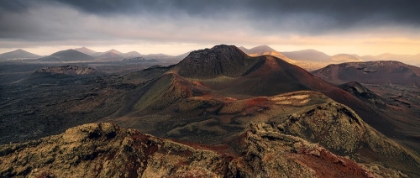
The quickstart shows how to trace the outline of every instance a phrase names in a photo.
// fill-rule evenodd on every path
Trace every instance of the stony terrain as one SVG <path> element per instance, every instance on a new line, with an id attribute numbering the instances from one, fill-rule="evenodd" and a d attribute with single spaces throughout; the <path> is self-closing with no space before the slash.
<path id="1" fill-rule="evenodd" d="M 139 132 L 135 130 L 121 128 L 113 124 L 106 123 L 88 124 L 68 129 L 65 133 L 48 137 L 42 139 L 20 144 L 4 145 L 0 146 L 0 176 L 5 177 L 274 177 L 377 177 L 381 176 L 390 177 L 402 177 L 406 174 L 378 165 L 369 165 L 359 164 L 347 158 L 335 155 L 319 145 L 308 142 L 300 138 L 282 133 L 279 129 L 267 124 L 252 124 L 236 139 L 239 143 L 233 151 L 228 151 L 229 145 L 210 146 L 184 143 L 159 138 Z"/>
<path id="2" fill-rule="evenodd" d="M 40 73 L 55 74 L 75 75 L 84 75 L 93 74 L 97 72 L 94 68 L 89 67 L 77 66 L 65 65 L 67 66 L 59 66 L 47 67 L 37 70 L 36 73 Z"/>

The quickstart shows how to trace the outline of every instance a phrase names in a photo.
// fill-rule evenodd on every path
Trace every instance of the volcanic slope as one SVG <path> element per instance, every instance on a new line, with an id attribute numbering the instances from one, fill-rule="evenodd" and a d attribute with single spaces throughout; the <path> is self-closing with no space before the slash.
<path id="1" fill-rule="evenodd" d="M 369 62 L 358 62 L 344 63 L 336 65 L 331 65 L 312 73 L 315 75 L 327 81 L 338 84 L 343 84 L 340 87 L 362 100 L 366 101 L 373 104 L 376 110 L 386 117 L 390 118 L 389 121 L 393 123 L 393 129 L 405 136 L 402 141 L 407 142 L 404 144 L 409 145 L 416 150 L 420 150 L 420 131 L 418 128 L 420 125 L 420 68 L 395 61 L 373 61 Z M 341 83 L 348 82 L 344 84 Z"/>
<path id="2" fill-rule="evenodd" d="M 303 69 L 271 56 L 250 57 L 234 46 L 220 45 L 212 48 L 193 52 L 178 64 L 169 69 L 165 74 L 149 82 L 142 87 L 127 94 L 126 101 L 119 111 L 106 119 L 116 121 L 124 126 L 135 128 L 158 136 L 178 138 L 177 134 L 167 134 L 172 130 L 180 125 L 185 125 L 185 130 L 179 133 L 188 133 L 202 127 L 216 123 L 229 123 L 231 119 L 238 116 L 221 116 L 221 120 L 212 117 L 219 118 L 220 111 L 225 104 L 239 99 L 244 103 L 258 103 L 259 100 L 245 100 L 251 98 L 273 96 L 284 93 L 305 90 L 318 91 L 333 99 L 350 107 L 369 124 L 386 135 L 398 138 L 406 138 L 405 134 L 397 131 L 391 117 L 377 111 L 372 103 L 368 103 L 337 87 L 309 73 Z M 218 135 L 223 139 L 226 130 L 238 131 L 243 129 L 243 125 L 224 125 L 222 130 L 216 127 L 209 130 L 214 135 Z M 195 133 L 197 137 L 192 140 L 199 142 L 205 140 Z M 246 115 L 240 110 L 233 109 L 237 113 Z M 220 137 L 212 137 L 214 142 Z"/>
<path id="3" fill-rule="evenodd" d="M 68 129 L 65 133 L 21 144 L 0 145 L 0 175 L 4 177 L 21 176 L 45 176 L 110 177 L 123 174 L 127 177 L 149 176 L 156 177 L 186 177 L 190 176 L 197 177 L 297 177 L 413 177 L 419 176 L 420 160 L 416 155 L 395 143 L 366 124 L 349 108 L 330 99 L 319 93 L 306 91 L 267 97 L 262 97 L 235 101 L 225 105 L 219 112 L 226 115 L 238 113 L 237 108 L 241 112 L 255 113 L 254 108 L 264 117 L 250 116 L 244 118 L 236 117 L 235 122 L 231 121 L 230 124 L 236 124 L 251 119 L 256 122 L 246 124 L 245 128 L 234 134 L 227 128 L 229 137 L 225 137 L 224 143 L 216 145 L 205 145 L 189 142 L 192 140 L 176 141 L 159 138 L 129 129 L 124 129 L 110 123 L 88 124 Z M 192 136 L 214 131 L 223 124 L 219 122 L 214 122 L 215 118 L 194 127 L 191 123 L 172 130 L 167 133 Z"/>
<path id="4" fill-rule="evenodd" d="M 243 98 L 255 96 L 270 96 L 282 93 L 300 90 L 311 90 L 321 92 L 335 100 L 351 107 L 370 124 L 380 124 L 388 129 L 392 127 L 385 122 L 378 123 L 373 119 L 369 120 L 369 118 L 381 117 L 374 112 L 371 112 L 368 105 L 350 94 L 331 84 L 319 78 L 314 76 L 300 67 L 290 64 L 278 58 L 271 56 L 266 56 L 250 57 L 234 46 L 221 45 L 216 46 L 211 49 L 201 50 L 193 52 L 170 71 L 192 81 L 200 82 L 205 86 L 211 89 L 216 93 L 222 95 Z"/>
<path id="5" fill-rule="evenodd" d="M 420 68 L 402 63 L 397 61 L 372 61 L 370 62 L 351 62 L 347 63 L 337 64 L 330 65 L 326 67 L 313 72 L 313 74 L 323 79 L 333 83 L 340 84 L 352 81 L 357 81 L 364 84 L 389 85 L 402 85 L 407 86 L 420 87 Z"/>

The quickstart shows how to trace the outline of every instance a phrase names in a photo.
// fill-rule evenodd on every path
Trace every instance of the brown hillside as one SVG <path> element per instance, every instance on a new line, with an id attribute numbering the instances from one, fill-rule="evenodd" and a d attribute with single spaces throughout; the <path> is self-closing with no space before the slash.
<path id="1" fill-rule="evenodd" d="M 354 81 L 367 84 L 388 85 L 400 85 L 409 86 L 420 87 L 420 68 L 395 61 L 373 61 L 371 62 L 355 62 L 345 63 L 334 65 L 330 65 L 326 67 L 313 72 L 313 74 L 326 80 L 333 83 L 339 84 Z"/>

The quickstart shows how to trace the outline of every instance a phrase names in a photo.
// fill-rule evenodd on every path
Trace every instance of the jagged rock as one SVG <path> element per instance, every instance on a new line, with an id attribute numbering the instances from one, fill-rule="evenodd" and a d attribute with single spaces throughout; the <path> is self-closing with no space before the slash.
<path id="1" fill-rule="evenodd" d="M 85 75 L 92 74 L 96 73 L 96 70 L 90 67 L 76 66 L 69 65 L 65 66 L 59 66 L 47 67 L 37 70 L 36 73 L 40 73 L 57 74 L 76 75 Z"/>
<path id="2" fill-rule="evenodd" d="M 209 146 L 176 142 L 140 133 L 135 130 L 122 128 L 110 123 L 91 123 L 68 129 L 65 133 L 48 137 L 39 140 L 18 144 L 0 145 L 0 177 L 374 177 L 379 176 L 368 167 L 356 163 L 349 159 L 335 155 L 317 144 L 310 143 L 300 138 L 282 133 L 276 126 L 262 123 L 252 124 L 235 140 L 239 143 L 237 148 L 238 152 L 234 153 L 221 149 L 216 146 Z M 392 173 L 399 175 L 396 171 L 376 166 L 375 169 L 380 170 L 382 175 Z"/>

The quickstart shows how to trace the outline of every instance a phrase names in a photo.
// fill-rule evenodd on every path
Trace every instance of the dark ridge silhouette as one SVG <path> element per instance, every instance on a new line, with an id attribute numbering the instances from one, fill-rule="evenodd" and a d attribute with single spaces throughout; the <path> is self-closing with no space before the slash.
<path id="1" fill-rule="evenodd" d="M 40 56 L 26 51 L 21 49 L 17 49 L 17 50 L 12 51 L 1 54 L 0 55 L 0 60 L 5 60 L 22 59 L 32 59 L 39 58 Z"/>
<path id="2" fill-rule="evenodd" d="M 59 62 L 63 62 L 82 61 L 93 61 L 94 59 L 94 58 L 88 55 L 78 51 L 71 49 L 67 50 L 65 50 L 54 53 L 52 55 L 45 57 L 37 59 L 41 61 Z"/>

